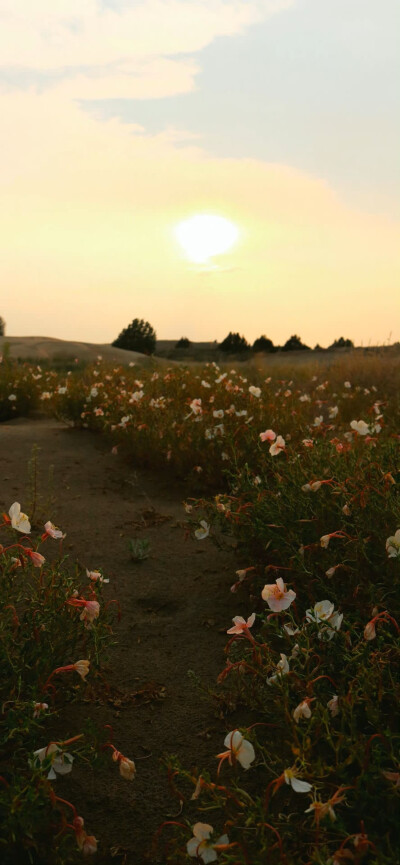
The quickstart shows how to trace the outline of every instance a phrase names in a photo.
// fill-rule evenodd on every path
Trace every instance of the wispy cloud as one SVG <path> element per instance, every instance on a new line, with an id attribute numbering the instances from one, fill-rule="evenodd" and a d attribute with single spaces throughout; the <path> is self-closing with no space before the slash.
<path id="1" fill-rule="evenodd" d="M 108 6 L 94 0 L 36 0 L 30 3 L 25 0 L 2 0 L 0 11 L 0 57 L 4 80 L 15 87 L 26 87 L 28 83 L 61 87 L 63 94 L 73 98 L 156 98 L 191 91 L 199 67 L 190 56 L 199 52 L 218 37 L 239 34 L 246 28 L 290 6 L 294 0 L 192 0 L 127 0 Z M 30 71 L 30 79 L 21 72 Z"/>

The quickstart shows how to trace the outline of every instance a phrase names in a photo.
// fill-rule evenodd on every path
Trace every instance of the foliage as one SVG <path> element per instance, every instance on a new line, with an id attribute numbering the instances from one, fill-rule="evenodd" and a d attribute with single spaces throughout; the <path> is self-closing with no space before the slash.
<path id="1" fill-rule="evenodd" d="M 6 323 L 2 316 L 0 316 L 0 336 L 4 336 L 5 335 L 6 327 Z"/>
<path id="2" fill-rule="evenodd" d="M 86 675 L 94 681 L 102 657 L 110 644 L 110 615 L 103 601 L 100 573 L 96 582 L 85 577 L 84 584 L 69 572 L 67 560 L 62 553 L 62 532 L 48 522 L 40 536 L 15 503 L 0 525 L 5 541 L 7 532 L 11 535 L 10 540 L 0 547 L 0 596 L 2 612 L 0 623 L 0 696 L 2 711 L 0 722 L 0 854 L 3 865 L 33 863 L 56 863 L 81 861 L 77 846 L 84 850 L 86 831 L 73 818 L 78 817 L 75 807 L 57 796 L 47 772 L 65 773 L 72 770 L 72 761 L 95 765 L 99 759 L 99 744 L 95 736 L 79 729 L 73 737 L 63 741 L 52 732 L 66 703 L 85 687 Z M 43 554 L 45 546 L 54 545 L 54 538 L 60 538 L 60 557 L 49 564 Z"/>
<path id="3" fill-rule="evenodd" d="M 140 562 L 145 560 L 149 557 L 150 551 L 150 543 L 149 539 L 137 539 L 130 539 L 129 543 L 129 547 L 131 559 L 135 562 Z"/>
<path id="4" fill-rule="evenodd" d="M 242 336 L 238 333 L 230 332 L 226 338 L 220 343 L 219 348 L 221 351 L 232 354 L 245 352 L 249 350 L 250 346 L 244 336 Z"/>
<path id="5" fill-rule="evenodd" d="M 282 348 L 282 351 L 291 351 L 306 350 L 310 350 L 309 347 L 303 344 L 300 337 L 296 335 L 292 335 L 286 342 Z"/>
<path id="6" fill-rule="evenodd" d="M 176 344 L 175 348 L 178 349 L 185 349 L 189 348 L 192 344 L 190 340 L 186 337 L 181 337 Z"/>
<path id="7" fill-rule="evenodd" d="M 134 319 L 128 327 L 122 330 L 118 337 L 112 344 L 113 346 L 150 355 L 154 353 L 156 345 L 156 334 L 150 323 L 140 319 Z"/>
<path id="8" fill-rule="evenodd" d="M 352 340 L 343 338 L 343 337 L 338 338 L 340 339 L 335 339 L 333 343 L 329 346 L 329 350 L 332 350 L 344 348 L 354 348 L 354 344 Z"/>
<path id="9" fill-rule="evenodd" d="M 268 338 L 264 335 L 256 339 L 253 344 L 252 349 L 253 352 L 258 353 L 258 352 L 271 353 L 277 350 L 274 346 L 273 342 Z"/>

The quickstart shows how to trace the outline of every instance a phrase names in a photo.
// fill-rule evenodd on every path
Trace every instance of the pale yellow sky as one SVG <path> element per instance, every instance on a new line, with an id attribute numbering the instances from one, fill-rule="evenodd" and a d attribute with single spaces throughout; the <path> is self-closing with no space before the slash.
<path id="1" fill-rule="evenodd" d="M 240 331 L 251 341 L 264 332 L 278 344 L 298 332 L 307 344 L 327 344 L 340 335 L 352 337 L 357 344 L 400 339 L 399 264 L 399 226 L 392 217 L 362 211 L 320 177 L 285 165 L 252 158 L 224 158 L 209 154 L 195 137 L 169 128 L 157 135 L 116 119 L 104 120 L 87 111 L 76 97 L 111 93 L 160 96 L 192 89 L 197 67 L 196 57 L 179 57 L 185 43 L 190 53 L 217 35 L 241 30 L 249 16 L 256 20 L 264 4 L 216 4 L 192 38 L 182 30 L 164 35 L 163 54 L 177 52 L 177 58 L 162 56 L 155 37 L 157 8 L 174 5 L 177 17 L 185 7 L 180 3 L 143 3 L 143 33 L 136 61 L 121 58 L 121 29 L 108 41 L 106 22 L 97 22 L 93 3 L 91 11 L 98 28 L 77 51 L 75 63 L 82 66 L 84 48 L 93 63 L 98 63 L 101 46 L 109 45 L 103 62 L 118 65 L 94 78 L 81 70 L 72 80 L 57 80 L 49 87 L 0 88 L 1 189 L 0 214 L 2 300 L 0 314 L 6 319 L 9 335 L 43 335 L 96 342 L 111 342 L 134 317 L 149 319 L 161 340 L 185 335 L 194 340 L 222 339 L 229 330 Z M 240 232 L 239 243 L 227 253 L 215 258 L 216 270 L 196 266 L 184 257 L 173 234 L 178 221 L 203 211 L 223 216 L 235 222 Z M 29 40 L 29 15 L 20 29 L 15 18 L 10 39 L 20 35 L 27 66 L 38 68 L 66 65 L 76 48 L 54 37 L 46 54 L 46 37 Z M 63 13 L 73 17 L 73 0 L 68 0 Z M 10 9 L 22 4 L 13 0 Z"/>

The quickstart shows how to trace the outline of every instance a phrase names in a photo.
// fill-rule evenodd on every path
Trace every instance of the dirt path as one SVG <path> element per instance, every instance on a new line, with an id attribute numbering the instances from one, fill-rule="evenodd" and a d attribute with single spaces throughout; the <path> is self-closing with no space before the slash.
<path id="1" fill-rule="evenodd" d="M 73 704 L 62 720 L 62 734 L 75 735 L 81 722 L 90 714 L 99 724 L 110 723 L 114 727 L 116 747 L 137 761 L 137 779 L 131 784 L 121 779 L 113 765 L 95 773 L 78 771 L 57 780 L 57 790 L 78 805 L 88 828 L 99 839 L 101 852 L 96 861 L 110 862 L 110 848 L 120 847 L 120 854 L 111 860 L 130 865 L 148 862 L 146 851 L 153 832 L 179 808 L 168 792 L 165 774 L 160 771 L 160 759 L 164 753 L 176 753 L 185 767 L 213 765 L 213 755 L 221 750 L 225 728 L 212 707 L 192 684 L 187 671 L 192 670 L 211 686 L 223 665 L 224 633 L 233 615 L 244 613 L 238 600 L 229 590 L 237 566 L 233 552 L 219 552 L 208 539 L 201 542 L 186 538 L 181 523 L 186 517 L 182 505 L 185 488 L 153 473 L 126 466 L 118 456 L 113 456 L 102 440 L 89 433 L 69 429 L 53 420 L 18 420 L 0 426 L 0 510 L 5 510 L 17 499 L 25 511 L 29 501 L 28 464 L 35 442 L 39 448 L 40 485 L 46 488 L 49 466 L 54 466 L 54 503 L 46 516 L 68 533 L 64 546 L 72 562 L 91 569 L 102 567 L 110 582 L 105 595 L 119 598 L 123 617 L 115 632 L 119 643 L 112 651 L 110 666 L 112 680 L 125 695 L 149 687 L 148 703 L 142 698 L 123 700 L 120 705 Z M 138 565 L 131 562 L 128 547 L 131 536 L 150 538 L 151 557 Z M 141 529 L 134 526 L 150 510 L 168 519 L 150 525 Z"/>

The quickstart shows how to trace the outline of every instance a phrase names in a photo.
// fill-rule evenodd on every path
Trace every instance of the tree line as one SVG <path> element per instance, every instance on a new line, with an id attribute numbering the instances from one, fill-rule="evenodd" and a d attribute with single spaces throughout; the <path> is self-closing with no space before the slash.
<path id="1" fill-rule="evenodd" d="M 303 343 L 299 335 L 292 335 L 283 346 L 274 345 L 273 341 L 265 335 L 258 337 L 251 345 L 240 333 L 230 332 L 221 343 L 215 342 L 216 349 L 227 354 L 264 353 L 273 353 L 279 351 L 297 351 L 301 350 L 310 351 L 310 347 Z M 156 332 L 149 322 L 139 319 L 134 319 L 128 327 L 123 329 L 117 338 L 112 344 L 113 346 L 143 353 L 150 355 L 154 353 L 157 341 Z M 341 337 L 331 344 L 327 350 L 331 350 L 354 347 L 352 340 Z M 191 349 L 192 343 L 188 337 L 181 337 L 175 345 L 175 349 Z M 316 345 L 314 350 L 323 350 L 320 346 Z"/>

